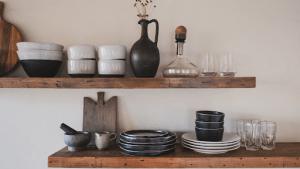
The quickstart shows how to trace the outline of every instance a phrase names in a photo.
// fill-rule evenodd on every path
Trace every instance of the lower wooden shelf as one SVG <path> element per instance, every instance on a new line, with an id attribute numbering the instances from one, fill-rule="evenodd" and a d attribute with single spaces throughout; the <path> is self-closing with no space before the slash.
<path id="1" fill-rule="evenodd" d="M 183 147 L 179 144 L 177 144 L 175 152 L 170 154 L 157 157 L 139 157 L 129 156 L 122 153 L 117 145 L 109 147 L 109 149 L 105 151 L 99 151 L 94 147 L 89 147 L 87 151 L 79 152 L 69 152 L 66 147 L 59 151 L 48 157 L 48 167 L 67 168 L 296 168 L 300 167 L 300 143 L 277 143 L 275 150 L 269 151 L 265 150 L 253 151 L 248 151 L 244 148 L 240 148 L 237 150 L 217 155 L 210 155 L 198 153 Z"/>
<path id="2" fill-rule="evenodd" d="M 256 88 L 256 77 L 200 77 L 198 78 L 0 78 L 0 88 L 47 88 L 58 89 L 62 88 L 67 89 L 158 89 L 165 88 L 163 89 L 172 88 Z"/>

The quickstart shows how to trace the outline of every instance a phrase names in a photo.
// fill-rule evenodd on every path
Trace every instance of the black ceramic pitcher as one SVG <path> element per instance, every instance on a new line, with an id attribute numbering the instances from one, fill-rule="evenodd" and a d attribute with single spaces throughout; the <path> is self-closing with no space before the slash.
<path id="1" fill-rule="evenodd" d="M 158 21 L 154 19 L 149 21 L 144 19 L 143 19 L 138 22 L 142 27 L 142 30 L 141 37 L 133 46 L 130 53 L 130 60 L 133 71 L 136 77 L 153 78 L 156 74 L 159 66 L 160 58 L 159 50 L 157 46 L 158 38 L 159 26 Z M 153 42 L 149 39 L 148 34 L 148 24 L 153 23 L 151 22 L 156 22 L 156 27 L 155 42 Z"/>

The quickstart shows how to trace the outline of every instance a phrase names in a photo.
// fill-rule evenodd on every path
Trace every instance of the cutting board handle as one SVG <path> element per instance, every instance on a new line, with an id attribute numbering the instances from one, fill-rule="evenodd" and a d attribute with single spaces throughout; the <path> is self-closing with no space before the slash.
<path id="1" fill-rule="evenodd" d="M 3 13 L 4 9 L 4 3 L 0 1 L 0 17 L 2 18 Z"/>

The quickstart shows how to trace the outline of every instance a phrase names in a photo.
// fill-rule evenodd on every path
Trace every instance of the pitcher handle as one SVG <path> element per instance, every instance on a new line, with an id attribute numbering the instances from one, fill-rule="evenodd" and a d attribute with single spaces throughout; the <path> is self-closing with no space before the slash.
<path id="1" fill-rule="evenodd" d="M 116 134 L 115 133 L 111 133 L 110 138 L 113 134 L 115 136 L 111 139 L 109 140 L 111 141 L 115 139 L 116 139 Z"/>
<path id="2" fill-rule="evenodd" d="M 152 19 L 150 22 L 150 23 L 155 22 L 156 24 L 156 29 L 155 40 L 155 44 L 157 47 L 158 40 L 159 28 L 159 24 L 157 20 L 156 19 Z"/>

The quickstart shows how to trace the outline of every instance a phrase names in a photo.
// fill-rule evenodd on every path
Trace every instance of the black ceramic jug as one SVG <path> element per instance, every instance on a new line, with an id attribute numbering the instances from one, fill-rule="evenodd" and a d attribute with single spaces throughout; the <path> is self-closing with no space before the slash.
<path id="1" fill-rule="evenodd" d="M 154 19 L 150 21 L 143 19 L 138 22 L 142 27 L 142 30 L 141 37 L 133 46 L 130 52 L 130 60 L 133 71 L 136 77 L 153 78 L 156 74 L 159 66 L 160 58 L 159 50 L 157 47 L 158 38 L 159 26 L 158 21 Z M 153 42 L 149 39 L 148 34 L 148 24 L 152 23 L 153 22 L 157 23 L 156 24 L 156 29 L 155 42 Z"/>

